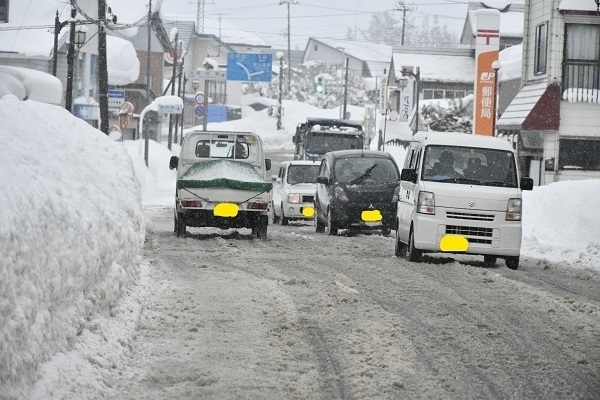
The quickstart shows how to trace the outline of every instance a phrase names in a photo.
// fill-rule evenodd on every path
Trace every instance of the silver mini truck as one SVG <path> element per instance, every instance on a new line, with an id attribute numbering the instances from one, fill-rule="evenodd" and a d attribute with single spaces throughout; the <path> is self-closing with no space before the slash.
<path id="1" fill-rule="evenodd" d="M 267 239 L 268 211 L 271 198 L 272 183 L 266 180 L 266 172 L 271 168 L 271 161 L 264 158 L 263 148 L 261 138 L 256 134 L 244 132 L 227 132 L 193 131 L 186 134 L 181 144 L 180 157 L 172 156 L 170 162 L 170 169 L 177 169 L 177 178 L 175 198 L 174 230 L 177 236 L 186 235 L 186 227 L 217 227 L 222 229 L 235 228 L 250 228 L 254 236 L 260 239 Z"/>

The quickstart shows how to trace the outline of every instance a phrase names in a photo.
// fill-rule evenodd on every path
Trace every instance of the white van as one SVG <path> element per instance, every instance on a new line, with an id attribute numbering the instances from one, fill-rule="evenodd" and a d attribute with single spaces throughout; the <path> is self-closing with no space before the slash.
<path id="1" fill-rule="evenodd" d="M 522 232 L 521 218 L 522 208 L 521 190 L 532 190 L 534 180 L 520 177 L 516 154 L 509 142 L 493 137 L 460 133 L 449 133 L 421 132 L 415 135 L 408 148 L 401 176 L 395 246 L 395 256 L 406 255 L 410 261 L 420 261 L 423 252 L 436 252 L 483 255 L 485 263 L 494 264 L 498 258 L 504 258 L 508 269 L 518 269 Z"/>

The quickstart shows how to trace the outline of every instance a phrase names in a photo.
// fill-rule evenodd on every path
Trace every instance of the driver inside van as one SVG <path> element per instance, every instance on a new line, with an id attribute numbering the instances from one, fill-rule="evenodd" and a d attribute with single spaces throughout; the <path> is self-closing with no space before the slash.
<path id="1" fill-rule="evenodd" d="M 446 150 L 441 153 L 439 160 L 435 163 L 431 172 L 431 176 L 441 176 L 451 178 L 457 178 L 462 176 L 454 169 L 454 157 L 451 151 Z"/>

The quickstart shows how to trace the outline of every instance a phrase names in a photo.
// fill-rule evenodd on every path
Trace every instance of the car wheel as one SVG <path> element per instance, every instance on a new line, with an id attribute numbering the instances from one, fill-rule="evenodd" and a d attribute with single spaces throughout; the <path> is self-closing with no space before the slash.
<path id="1" fill-rule="evenodd" d="M 391 233 L 391 228 L 384 226 L 381 231 L 382 235 L 385 236 L 389 236 Z"/>
<path id="2" fill-rule="evenodd" d="M 414 231 L 412 227 L 411 228 L 409 235 L 409 243 L 407 249 L 407 256 L 409 261 L 414 262 L 420 262 L 422 257 L 422 251 L 415 248 L 414 241 Z"/>
<path id="3" fill-rule="evenodd" d="M 175 233 L 177 237 L 181 237 L 186 235 L 186 226 L 185 222 L 181 216 L 177 213 L 176 214 L 174 219 L 175 225 Z"/>
<path id="4" fill-rule="evenodd" d="M 279 223 L 280 219 L 279 215 L 278 217 L 275 211 L 275 207 L 273 203 L 272 205 L 273 220 L 273 224 L 275 224 Z"/>
<path id="5" fill-rule="evenodd" d="M 496 256 L 488 255 L 484 255 L 484 262 L 485 264 L 494 265 L 496 264 L 497 258 Z"/>
<path id="6" fill-rule="evenodd" d="M 404 256 L 406 253 L 407 246 L 403 243 L 400 240 L 399 235 L 399 231 L 400 230 L 396 229 L 395 242 L 395 256 L 398 257 Z"/>
<path id="7" fill-rule="evenodd" d="M 513 256 L 509 257 L 505 257 L 506 266 L 510 269 L 513 270 L 517 270 L 519 266 L 519 256 Z"/>
<path id="8" fill-rule="evenodd" d="M 338 231 L 337 223 L 336 222 L 333 218 L 331 209 L 328 209 L 327 216 L 327 224 L 326 229 L 327 227 L 327 233 L 330 235 L 337 235 Z"/>
<path id="9" fill-rule="evenodd" d="M 319 212 L 317 208 L 315 208 L 315 214 L 314 218 L 315 230 L 316 233 L 323 233 L 325 230 L 325 225 L 319 218 Z"/>
<path id="10" fill-rule="evenodd" d="M 256 220 L 252 226 L 252 235 L 258 239 L 262 240 L 266 240 L 267 236 L 268 220 L 268 216 L 261 216 L 256 219 Z"/>
<path id="11" fill-rule="evenodd" d="M 281 225 L 286 226 L 289 224 L 289 219 L 285 217 L 284 212 L 283 203 L 281 206 Z"/>

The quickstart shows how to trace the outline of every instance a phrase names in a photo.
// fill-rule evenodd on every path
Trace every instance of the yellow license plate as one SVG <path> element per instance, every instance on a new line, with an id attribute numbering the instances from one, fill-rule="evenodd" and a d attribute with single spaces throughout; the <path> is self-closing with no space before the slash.
<path id="1" fill-rule="evenodd" d="M 238 205 L 237 204 L 229 203 L 220 203 L 215 206 L 213 213 L 215 216 L 224 217 L 233 217 L 237 216 L 239 209 Z"/>
<path id="2" fill-rule="evenodd" d="M 441 238 L 440 244 L 440 250 L 443 252 L 467 252 L 469 243 L 467 239 L 463 236 L 459 235 L 446 235 Z"/>
<path id="3" fill-rule="evenodd" d="M 305 217 L 313 217 L 314 215 L 314 207 L 303 207 L 302 211 L 302 215 Z"/>
<path id="4" fill-rule="evenodd" d="M 366 211 L 362 211 L 361 216 L 362 220 L 366 222 L 377 222 L 382 220 L 382 215 L 380 211 L 378 210 L 364 210 Z"/>

